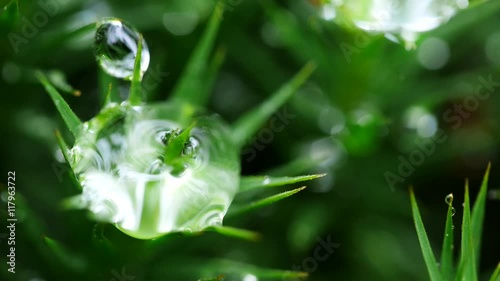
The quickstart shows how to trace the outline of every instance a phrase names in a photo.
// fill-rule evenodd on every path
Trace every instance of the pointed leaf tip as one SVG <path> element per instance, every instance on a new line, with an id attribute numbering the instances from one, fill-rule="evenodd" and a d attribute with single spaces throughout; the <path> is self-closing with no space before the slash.
<path id="1" fill-rule="evenodd" d="M 233 205 L 233 209 L 229 209 L 228 216 L 233 216 L 241 214 L 260 208 L 281 200 L 291 196 L 305 189 L 306 187 L 307 186 L 303 186 L 298 188 L 273 195 L 268 197 L 248 204 L 237 206 Z"/>
<path id="2" fill-rule="evenodd" d="M 483 228 L 485 215 L 485 211 L 488 192 L 488 182 L 491 165 L 491 161 L 487 166 L 481 185 L 479 192 L 473 205 L 471 216 L 472 238 L 474 248 L 475 262 L 475 267 L 479 269 L 480 256 L 480 252 L 482 237 Z"/>
<path id="3" fill-rule="evenodd" d="M 143 94 L 141 84 L 143 74 L 141 68 L 142 53 L 143 45 L 143 35 L 140 33 L 139 38 L 137 52 L 134 63 L 134 70 L 131 85 L 130 92 L 129 101 L 131 105 L 137 105 L 141 104 L 143 100 L 142 96 Z"/>
<path id="4" fill-rule="evenodd" d="M 36 78 L 40 81 L 51 98 L 53 102 L 71 133 L 75 136 L 77 132 L 77 128 L 81 125 L 81 121 L 71 109 L 69 106 L 59 93 L 49 81 L 45 75 L 40 71 L 36 71 L 35 74 Z"/>
<path id="5" fill-rule="evenodd" d="M 240 188 L 238 192 L 240 193 L 261 188 L 273 187 L 277 187 L 300 182 L 312 180 L 325 176 L 327 174 L 315 174 L 311 175 L 307 175 L 294 177 L 280 177 L 258 176 L 246 176 L 241 178 L 240 184 Z"/>
<path id="6" fill-rule="evenodd" d="M 282 86 L 266 100 L 261 104 L 238 119 L 233 125 L 233 129 L 232 136 L 234 141 L 238 146 L 242 147 L 248 139 L 257 132 L 262 125 L 282 106 L 289 100 L 298 89 L 308 78 L 316 68 L 316 64 L 311 61 L 306 64 L 292 79 Z"/>
<path id="7" fill-rule="evenodd" d="M 216 227 L 211 227 L 206 230 L 211 231 L 213 231 L 222 235 L 250 241 L 255 242 L 261 239 L 261 237 L 260 233 L 248 230 L 230 227 L 224 226 L 220 226 Z"/>
<path id="8" fill-rule="evenodd" d="M 442 280 L 440 272 L 431 246 L 423 223 L 419 210 L 418 206 L 412 186 L 409 187 L 413 219 L 415 227 L 423 256 L 431 281 L 440 281 Z"/>
<path id="9" fill-rule="evenodd" d="M 214 78 L 215 74 L 209 74 L 208 63 L 217 35 L 223 16 L 225 4 L 221 1 L 218 1 L 211 16 L 200 41 L 195 48 L 182 74 L 181 78 L 175 86 L 173 90 L 172 98 L 177 101 L 184 102 L 197 106 L 203 106 L 208 102 L 211 91 L 207 87 Z"/>

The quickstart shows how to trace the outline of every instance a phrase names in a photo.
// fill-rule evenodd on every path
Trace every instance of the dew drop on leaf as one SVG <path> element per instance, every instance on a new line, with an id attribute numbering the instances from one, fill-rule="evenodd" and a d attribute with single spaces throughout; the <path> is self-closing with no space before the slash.
<path id="1" fill-rule="evenodd" d="M 451 212 L 451 216 L 454 216 L 456 212 L 456 209 L 453 207 L 452 206 Z"/>
<path id="2" fill-rule="evenodd" d="M 449 194 L 445 197 L 445 200 L 446 204 L 450 205 L 451 203 L 452 205 L 453 198 L 453 194 L 451 193 Z"/>
<path id="3" fill-rule="evenodd" d="M 95 39 L 95 53 L 98 63 L 105 72 L 117 78 L 132 79 L 135 59 L 137 52 L 140 34 L 127 24 L 119 19 L 112 18 L 101 21 L 96 32 Z M 150 59 L 149 51 L 144 38 L 142 42 L 141 71 L 142 75 L 147 70 Z"/>
<path id="4" fill-rule="evenodd" d="M 270 183 L 270 178 L 267 176 L 265 176 L 263 182 L 264 185 L 266 185 Z"/>

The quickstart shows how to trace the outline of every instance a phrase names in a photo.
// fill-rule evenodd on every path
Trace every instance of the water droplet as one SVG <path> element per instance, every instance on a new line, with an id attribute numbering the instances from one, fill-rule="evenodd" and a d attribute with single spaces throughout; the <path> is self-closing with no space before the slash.
<path id="1" fill-rule="evenodd" d="M 445 197 L 445 200 L 446 204 L 451 205 L 453 200 L 453 194 L 451 193 L 449 194 Z"/>
<path id="2" fill-rule="evenodd" d="M 265 176 L 263 181 L 262 184 L 266 185 L 270 183 L 270 178 L 267 176 Z"/>
<path id="3" fill-rule="evenodd" d="M 451 228 L 454 229 L 455 228 L 453 224 Z"/>
<path id="4" fill-rule="evenodd" d="M 156 174 L 160 174 L 164 169 L 163 159 L 157 159 L 153 161 L 150 168 L 149 173 L 154 175 Z"/>
<path id="5" fill-rule="evenodd" d="M 179 131 L 177 130 L 172 130 L 170 129 L 160 133 L 159 138 L 161 142 L 165 145 L 167 145 L 172 139 L 179 135 Z"/>
<path id="6" fill-rule="evenodd" d="M 154 238 L 170 232 L 185 231 L 200 231 L 209 226 L 220 225 L 238 188 L 239 164 L 238 151 L 226 135 L 227 129 L 225 124 L 215 117 L 199 117 L 201 121 L 191 132 L 191 137 L 186 141 L 185 154 L 194 156 L 194 159 L 182 156 L 167 164 L 163 158 L 168 139 L 181 131 L 182 126 L 176 120 L 177 104 L 162 103 L 152 107 L 144 105 L 139 108 L 124 108 L 118 105 L 106 109 L 82 127 L 82 134 L 77 137 L 72 152 L 77 160 L 72 166 L 83 189 L 82 194 L 78 197 L 82 204 L 81 208 L 85 208 L 91 211 L 97 220 L 114 223 L 123 232 L 134 237 L 144 239 Z M 152 224 L 144 224 L 142 220 L 154 221 Z M 149 218 L 143 214 L 160 214 Z M 116 116 L 112 120 L 108 120 L 110 115 Z M 120 122 L 112 121 L 119 118 Z M 220 163 L 228 164 L 221 167 Z"/>
<path id="7" fill-rule="evenodd" d="M 133 75 L 134 64 L 137 51 L 140 34 L 131 27 L 119 19 L 111 18 L 102 21 L 97 29 L 95 39 L 95 50 L 97 60 L 103 70 L 114 77 L 120 78 L 131 79 Z M 149 51 L 144 38 L 142 44 L 143 46 L 141 60 L 141 75 L 147 70 L 150 59 Z"/>
<path id="8" fill-rule="evenodd" d="M 451 216 L 454 216 L 456 212 L 456 209 L 453 207 L 452 206 L 451 212 Z"/>
<path id="9" fill-rule="evenodd" d="M 245 276 L 244 274 L 243 281 L 258 281 L 258 279 L 255 275 L 251 274 L 246 274 Z"/>
<path id="10" fill-rule="evenodd" d="M 353 25 L 365 31 L 376 33 L 384 33 L 395 34 L 406 42 L 407 47 L 413 46 L 420 33 L 431 30 L 448 21 L 459 9 L 464 9 L 469 5 L 468 0 L 448 1 L 449 0 L 421 1 L 416 0 L 412 1 L 376 0 L 358 1 L 336 0 L 324 5 L 322 9 L 322 15 L 326 20 L 333 19 L 342 24 L 348 25 Z"/>

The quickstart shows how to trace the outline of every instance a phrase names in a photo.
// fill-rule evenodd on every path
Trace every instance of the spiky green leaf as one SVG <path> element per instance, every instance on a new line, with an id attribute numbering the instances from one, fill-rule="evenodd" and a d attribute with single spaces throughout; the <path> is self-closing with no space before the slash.
<path id="1" fill-rule="evenodd" d="M 487 194 L 489 173 L 491 167 L 491 163 L 489 163 L 482 182 L 481 187 L 476 199 L 473 207 L 471 220 L 472 230 L 472 238 L 474 245 L 475 267 L 477 268 L 479 267 L 480 253 L 481 240 L 482 232 L 484 221 L 485 213 L 485 209 Z"/>
<path id="2" fill-rule="evenodd" d="M 239 192 L 244 192 L 248 191 L 262 188 L 275 187 L 282 186 L 315 179 L 325 176 L 327 174 L 317 174 L 313 175 L 308 175 L 293 177 L 280 177 L 258 176 L 250 176 L 242 177 L 240 181 L 240 185 Z"/>
<path id="3" fill-rule="evenodd" d="M 418 207 L 413 190 L 413 188 L 410 188 L 410 197 L 411 201 L 412 213 L 417 234 L 426 266 L 430 277 L 430 281 L 441 281 L 442 279 L 436 260 L 425 229 Z"/>
<path id="4" fill-rule="evenodd" d="M 241 214 L 260 208 L 281 200 L 293 195 L 301 191 L 307 187 L 303 186 L 295 189 L 277 194 L 257 201 L 244 205 L 232 205 L 228 212 L 227 216 L 233 216 Z"/>
<path id="5" fill-rule="evenodd" d="M 454 242 L 453 221 L 453 217 L 455 210 L 453 207 L 453 196 L 454 195 L 450 194 L 450 200 L 448 208 L 447 216 L 446 220 L 444 238 L 442 250 L 441 255 L 441 272 L 442 280 L 449 281 L 453 280 L 453 254 Z"/>
<path id="6" fill-rule="evenodd" d="M 69 106 L 59 93 L 48 80 L 44 74 L 40 71 L 36 71 L 35 75 L 39 81 L 40 81 L 51 98 L 56 107 L 63 119 L 70 132 L 75 136 L 77 132 L 77 128 L 82 124 L 80 120 L 71 109 Z"/>
<path id="7" fill-rule="evenodd" d="M 312 73 L 316 67 L 316 63 L 309 62 L 287 83 L 284 85 L 268 99 L 258 106 L 238 119 L 233 126 L 233 131 L 232 135 L 235 143 L 241 147 L 251 136 L 255 134 L 258 130 L 266 121 L 269 118 L 282 106 L 286 103 L 286 102 L 307 79 Z"/>
<path id="8" fill-rule="evenodd" d="M 240 239 L 252 241 L 256 241 L 260 239 L 260 234 L 252 231 L 231 227 L 224 226 L 221 226 L 217 227 L 212 227 L 205 229 L 208 231 L 212 231 L 223 235 Z"/>
<path id="9" fill-rule="evenodd" d="M 491 277 L 489 280 L 490 281 L 499 281 L 500 279 L 500 263 L 499 263 L 496 268 Z"/>
<path id="10" fill-rule="evenodd" d="M 143 99 L 143 94 L 141 84 L 143 74 L 141 67 L 141 63 L 143 44 L 143 37 L 140 33 L 139 37 L 136 57 L 135 57 L 133 74 L 130 91 L 129 101 L 131 105 L 138 105 L 142 103 Z"/>
<path id="11" fill-rule="evenodd" d="M 179 101 L 187 102 L 191 104 L 200 106 L 205 105 L 209 97 L 210 91 L 204 89 L 205 85 L 210 81 L 207 80 L 208 68 L 207 63 L 211 54 L 220 25 L 225 4 L 224 6 L 220 4 L 216 4 L 212 15 L 201 39 L 183 72 L 181 80 L 176 85 L 173 91 L 173 99 Z"/>
<path id="12" fill-rule="evenodd" d="M 456 280 L 467 280 L 473 281 L 477 280 L 477 276 L 475 263 L 474 252 L 474 247 L 472 234 L 471 217 L 470 209 L 469 188 L 468 180 L 466 180 L 465 189 L 465 197 L 463 207 L 462 233 L 461 244 L 461 249 L 460 262 L 458 268 L 458 272 Z"/>

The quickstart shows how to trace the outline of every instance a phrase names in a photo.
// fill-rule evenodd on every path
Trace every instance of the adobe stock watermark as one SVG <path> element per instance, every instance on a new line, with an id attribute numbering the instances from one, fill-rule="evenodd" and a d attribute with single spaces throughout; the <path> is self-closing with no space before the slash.
<path id="1" fill-rule="evenodd" d="M 281 110 L 276 112 L 271 118 L 267 124 L 269 126 L 260 129 L 258 133 L 248 141 L 246 148 L 242 150 L 242 154 L 247 162 L 251 162 L 256 158 L 258 151 L 263 151 L 267 144 L 271 143 L 274 139 L 276 133 L 282 132 L 291 121 L 298 116 L 289 112 L 288 113 L 288 109 L 285 105 Z"/>
<path id="2" fill-rule="evenodd" d="M 121 272 L 119 272 L 116 270 L 115 269 L 111 270 L 111 272 L 114 277 L 109 280 L 111 281 L 130 281 L 135 279 L 137 277 L 133 275 L 129 275 L 126 273 L 126 269 L 124 266 L 121 270 Z"/>
<path id="3" fill-rule="evenodd" d="M 301 265 L 293 265 L 292 268 L 295 271 L 299 271 L 306 272 L 309 274 L 314 272 L 318 269 L 319 263 L 326 261 L 334 252 L 338 248 L 342 245 L 339 243 L 332 242 L 331 235 L 328 235 L 326 239 L 318 238 L 317 240 L 318 244 L 313 251 L 313 255 L 303 259 Z M 292 280 L 297 281 L 304 280 L 307 278 L 299 278 L 291 279 L 283 276 L 282 280 Z"/>
<path id="4" fill-rule="evenodd" d="M 59 13 L 61 6 L 67 4 L 70 0 L 39 0 L 37 3 L 41 9 L 34 13 L 31 19 L 24 17 L 20 19 L 22 23 L 20 33 L 10 32 L 7 36 L 11 45 L 13 49 L 16 54 L 19 52 L 19 48 L 21 44 L 26 44 L 38 34 L 39 30 L 47 25 L 50 19 Z"/>
<path id="5" fill-rule="evenodd" d="M 369 43 L 374 39 L 366 30 L 358 29 L 354 36 L 352 44 L 350 44 L 344 41 L 338 44 L 348 64 L 352 62 L 351 56 L 356 53 L 359 54 L 363 48 L 367 47 Z M 402 10 L 402 6 L 401 1 L 392 0 L 388 4 L 386 9 L 376 10 L 373 16 L 376 22 L 372 25 L 376 25 L 383 29 L 383 23 L 389 21 L 394 15 L 398 15 Z"/>
<path id="6" fill-rule="evenodd" d="M 439 129 L 433 137 L 427 139 L 417 140 L 415 142 L 417 148 L 412 151 L 406 156 L 398 155 L 399 164 L 397 169 L 397 173 L 389 171 L 384 172 L 384 177 L 390 189 L 394 192 L 396 184 L 405 182 L 407 178 L 413 174 L 417 167 L 423 164 L 427 158 L 435 152 L 437 145 L 445 142 L 449 137 L 443 130 Z M 453 104 L 452 108 L 445 110 L 443 114 L 443 121 L 451 125 L 451 129 L 456 130 L 462 126 L 464 120 L 468 119 L 479 107 L 481 102 L 486 100 L 495 92 L 496 88 L 500 87 L 500 81 L 494 81 L 491 74 L 486 78 L 480 76 L 477 78 L 478 82 L 472 94 L 464 98 L 462 103 L 457 104 Z"/>

